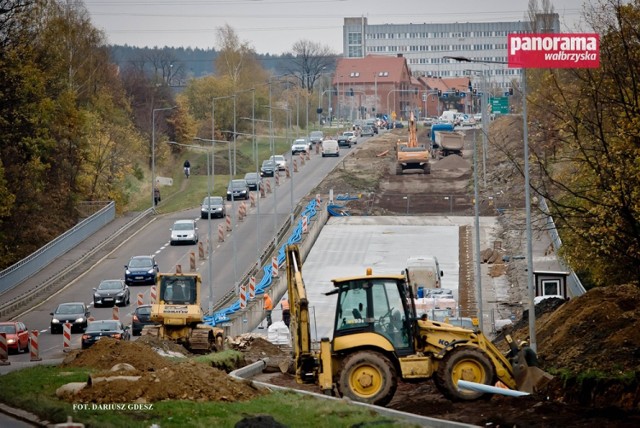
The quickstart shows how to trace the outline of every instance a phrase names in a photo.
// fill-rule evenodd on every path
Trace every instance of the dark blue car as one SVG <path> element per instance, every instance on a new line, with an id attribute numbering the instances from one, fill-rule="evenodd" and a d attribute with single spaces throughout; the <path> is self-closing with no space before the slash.
<path id="1" fill-rule="evenodd" d="M 149 284 L 155 284 L 157 275 L 159 269 L 154 256 L 148 255 L 136 256 L 132 257 L 127 265 L 125 265 L 125 281 L 126 285 Z"/>

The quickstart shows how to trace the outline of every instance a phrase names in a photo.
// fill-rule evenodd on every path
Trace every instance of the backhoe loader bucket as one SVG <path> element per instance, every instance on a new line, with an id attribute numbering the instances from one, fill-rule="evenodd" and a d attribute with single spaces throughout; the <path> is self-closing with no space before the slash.
<path id="1" fill-rule="evenodd" d="M 522 342 L 518 346 L 509 334 L 505 338 L 511 350 L 511 361 L 513 370 L 514 378 L 516 382 L 517 389 L 522 392 L 533 393 L 538 391 L 551 380 L 553 376 L 540 369 L 537 365 L 537 357 L 534 351 L 528 347 L 527 342 Z"/>
<path id="2" fill-rule="evenodd" d="M 518 353 L 516 358 L 512 360 L 514 376 L 518 390 L 523 392 L 532 393 L 537 392 L 553 378 L 553 376 L 535 366 L 528 366 L 525 355 L 526 349 L 521 349 Z"/>

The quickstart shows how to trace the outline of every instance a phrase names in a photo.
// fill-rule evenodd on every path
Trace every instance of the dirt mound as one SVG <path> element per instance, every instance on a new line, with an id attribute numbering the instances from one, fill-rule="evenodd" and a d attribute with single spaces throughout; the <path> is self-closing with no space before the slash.
<path id="1" fill-rule="evenodd" d="M 96 369 L 103 369 L 107 370 L 117 363 L 126 363 L 130 364 L 140 371 L 149 371 L 158 370 L 169 366 L 171 361 L 161 356 L 152 350 L 151 346 L 140 341 L 118 341 L 106 338 L 97 342 L 88 349 L 72 353 L 63 361 L 63 366 L 76 367 L 88 367 Z"/>
<path id="2" fill-rule="evenodd" d="M 248 382 L 238 381 L 230 377 L 223 371 L 192 360 L 171 364 L 152 372 L 126 372 L 127 376 L 141 376 L 136 381 L 118 380 L 96 382 L 80 391 L 78 395 L 71 397 L 74 402 L 111 403 L 147 403 L 165 400 L 220 401 L 232 402 L 248 400 L 267 392 L 255 388 Z M 97 378 L 103 375 L 109 376 L 115 373 L 98 373 L 91 378 Z"/>
<path id="3" fill-rule="evenodd" d="M 437 161 L 432 165 L 432 169 L 436 170 L 441 169 L 445 170 L 454 169 L 463 169 L 468 170 L 471 164 L 460 156 L 453 154 L 445 157 Z"/>
<path id="4" fill-rule="evenodd" d="M 245 334 L 233 339 L 229 341 L 229 348 L 242 352 L 246 364 L 251 364 L 260 360 L 267 358 L 269 359 L 265 372 L 283 371 L 284 372 L 288 370 L 292 360 L 290 348 L 283 348 L 270 342 L 263 337 L 252 334 Z"/>
<path id="5" fill-rule="evenodd" d="M 111 403 L 145 403 L 171 399 L 180 399 L 200 401 L 244 401 L 266 392 L 258 390 L 249 383 L 235 380 L 219 369 L 191 360 L 175 362 L 158 355 L 154 349 L 170 350 L 177 344 L 157 343 L 158 339 L 152 340 L 150 344 L 143 341 L 117 341 L 109 339 L 103 339 L 88 349 L 71 355 L 63 364 L 68 367 L 90 367 L 98 370 L 91 375 L 92 383 L 77 394 L 68 398 L 74 402 Z M 135 371 L 110 372 L 111 367 L 119 363 L 128 363 L 134 367 Z M 95 379 L 114 376 L 134 376 L 136 380 L 128 380 L 124 378 L 108 381 L 100 381 Z"/>

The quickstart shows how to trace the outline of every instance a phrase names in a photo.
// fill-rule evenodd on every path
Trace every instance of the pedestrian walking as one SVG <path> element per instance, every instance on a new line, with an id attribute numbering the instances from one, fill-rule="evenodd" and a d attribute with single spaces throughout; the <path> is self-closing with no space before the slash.
<path id="1" fill-rule="evenodd" d="M 263 297 L 264 302 L 263 307 L 266 312 L 267 326 L 268 328 L 272 323 L 272 317 L 273 303 L 271 298 L 268 293 L 265 293 Z"/>
<path id="2" fill-rule="evenodd" d="M 159 188 L 156 185 L 154 188 L 154 201 L 155 205 L 159 205 L 157 204 L 161 201 L 161 197 Z"/>

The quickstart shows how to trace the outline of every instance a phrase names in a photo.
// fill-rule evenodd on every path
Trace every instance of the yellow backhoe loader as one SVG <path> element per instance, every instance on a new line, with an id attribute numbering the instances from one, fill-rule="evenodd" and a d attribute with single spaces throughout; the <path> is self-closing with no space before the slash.
<path id="1" fill-rule="evenodd" d="M 161 273 L 157 275 L 157 285 L 158 301 L 152 305 L 151 314 L 151 320 L 157 324 L 143 326 L 142 335 L 154 336 L 181 344 L 192 353 L 206 353 L 223 349 L 224 341 L 224 330 L 203 323 L 203 312 L 201 306 L 201 276 L 196 273 L 173 274 Z"/>
<path id="2" fill-rule="evenodd" d="M 476 400 L 487 393 L 458 389 L 458 380 L 493 386 L 499 381 L 510 389 L 531 392 L 551 377 L 536 367 L 530 367 L 526 361 L 533 361 L 530 349 L 521 349 L 511 340 L 509 357 L 505 356 L 479 331 L 417 318 L 412 288 L 408 285 L 404 275 L 374 275 L 369 268 L 364 275 L 331 280 L 336 287 L 327 294 L 336 294 L 337 298 L 333 337 L 321 339 L 319 351 L 312 349 L 310 330 L 309 305 L 302 276 L 302 264 L 298 247 L 290 244 L 285 249 L 289 300 L 291 313 L 290 323 L 296 379 L 300 383 L 316 383 L 325 394 L 343 396 L 356 401 L 385 406 L 393 397 L 400 379 L 410 382 L 422 382 L 432 379 L 441 393 L 452 400 Z"/>

